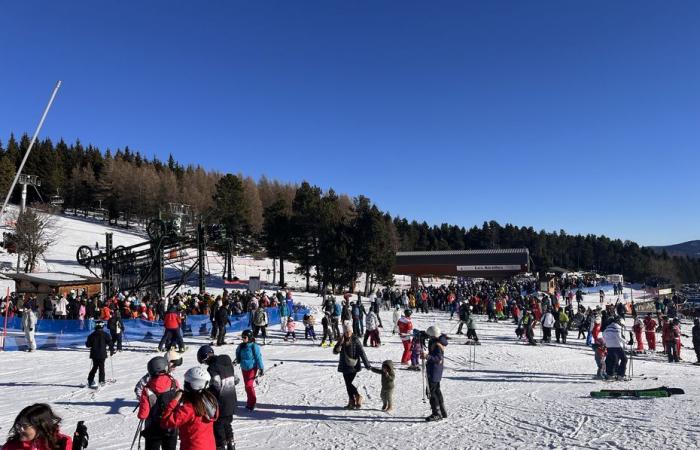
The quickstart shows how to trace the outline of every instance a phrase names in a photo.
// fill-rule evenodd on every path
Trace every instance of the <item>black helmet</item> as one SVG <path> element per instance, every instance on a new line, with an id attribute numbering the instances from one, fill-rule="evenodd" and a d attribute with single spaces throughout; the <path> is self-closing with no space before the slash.
<path id="1" fill-rule="evenodd" d="M 241 336 L 244 337 L 248 337 L 246 338 L 251 339 L 253 338 L 253 334 L 251 330 L 249 329 L 247 329 L 243 331 Z"/>
<path id="2" fill-rule="evenodd" d="M 104 322 L 101 320 L 97 320 L 95 323 L 95 329 L 102 329 L 104 326 Z"/>
<path id="3" fill-rule="evenodd" d="M 404 314 L 406 317 L 410 317 L 412 313 L 412 310 L 408 309 L 407 308 L 404 312 Z"/>
<path id="4" fill-rule="evenodd" d="M 199 348 L 199 349 L 197 353 L 197 359 L 200 364 L 205 362 L 210 356 L 214 354 L 214 352 L 213 348 L 209 345 L 204 345 Z"/>
<path id="5" fill-rule="evenodd" d="M 162 356 L 158 356 L 153 358 L 148 362 L 147 366 L 147 370 L 150 376 L 154 376 L 160 373 L 166 373 L 168 366 L 168 362 L 166 358 Z"/>

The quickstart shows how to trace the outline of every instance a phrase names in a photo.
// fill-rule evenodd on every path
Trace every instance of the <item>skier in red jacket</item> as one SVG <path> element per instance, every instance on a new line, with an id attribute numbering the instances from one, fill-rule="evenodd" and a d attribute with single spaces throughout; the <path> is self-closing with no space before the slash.
<path id="1" fill-rule="evenodd" d="M 165 315 L 164 320 L 164 324 L 165 330 L 162 338 L 159 344 L 159 351 L 164 351 L 169 350 L 173 342 L 177 343 L 179 352 L 184 352 L 185 348 L 181 333 L 180 332 L 180 327 L 182 320 L 179 313 L 177 311 L 176 307 L 172 306 Z"/>
<path id="2" fill-rule="evenodd" d="M 404 315 L 398 321 L 399 334 L 401 338 L 404 349 L 401 360 L 401 364 L 408 364 L 411 358 L 411 343 L 413 335 L 413 326 L 411 318 L 412 311 L 408 309 L 404 311 Z"/>
<path id="3" fill-rule="evenodd" d="M 210 376 L 206 369 L 198 366 L 190 369 L 184 374 L 185 384 L 185 391 L 179 391 L 166 407 L 161 422 L 162 428 L 177 428 L 180 432 L 180 450 L 212 450 L 216 448 L 213 426 L 219 415 L 217 401 L 213 394 L 207 390 L 210 380 Z"/>
<path id="4" fill-rule="evenodd" d="M 648 345 L 649 350 L 656 351 L 656 333 L 657 323 L 652 317 L 649 312 L 644 320 L 644 325 L 646 338 Z"/>

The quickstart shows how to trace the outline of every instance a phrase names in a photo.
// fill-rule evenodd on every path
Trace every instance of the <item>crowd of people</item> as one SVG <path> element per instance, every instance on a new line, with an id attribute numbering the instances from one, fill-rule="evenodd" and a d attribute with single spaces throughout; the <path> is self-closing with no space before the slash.
<path id="1" fill-rule="evenodd" d="M 93 362 L 87 384 L 95 389 L 106 382 L 104 363 L 108 355 L 121 350 L 120 334 L 125 329 L 122 317 L 134 317 L 134 311 L 146 310 L 144 320 L 163 320 L 165 330 L 157 348 L 165 353 L 149 360 L 145 375 L 139 379 L 134 390 L 139 405 L 137 415 L 140 422 L 135 438 L 144 439 L 146 449 L 174 450 L 179 439 L 181 450 L 230 450 L 235 448 L 232 422 L 237 406 L 236 386 L 240 381 L 235 368 L 238 364 L 246 395 L 245 408 L 254 412 L 257 402 L 255 385 L 265 373 L 262 347 L 268 339 L 268 308 L 278 308 L 283 339 L 296 339 L 295 305 L 290 290 L 272 294 L 235 291 L 218 296 L 184 294 L 165 299 L 153 299 L 121 293 L 105 299 L 75 293 L 50 299 L 51 306 L 32 298 L 10 297 L 5 307 L 21 317 L 27 328 L 36 328 L 36 320 L 61 320 L 66 303 L 66 317 L 90 321 L 93 329 L 86 341 Z M 381 345 L 380 329 L 384 329 L 379 311 L 390 311 L 392 320 L 384 333 L 398 334 L 402 346 L 396 357 L 406 369 L 424 372 L 431 413 L 425 420 L 431 422 L 446 419 L 447 413 L 440 385 L 449 338 L 436 324 L 419 331 L 413 324 L 414 314 L 442 311 L 452 319 L 457 315 L 456 335 L 466 334 L 466 344 L 480 345 L 475 316 L 480 315 L 488 321 L 508 321 L 514 325 L 516 337 L 529 345 L 567 343 L 568 332 L 578 329 L 580 339 L 592 348 L 599 378 L 621 381 L 626 376 L 627 349 L 635 351 L 655 350 L 659 331 L 663 350 L 671 363 L 681 360 L 680 326 L 673 304 L 659 302 L 655 316 L 638 314 L 634 304 L 621 302 L 593 308 L 582 306 L 582 291 L 564 283 L 552 294 L 537 292 L 533 280 L 508 280 L 500 282 L 461 280 L 442 286 L 427 286 L 401 290 L 386 288 L 372 293 L 366 298 L 348 294 L 338 299 L 330 293 L 324 296 L 320 310 L 323 333 L 320 346 L 329 346 L 338 357 L 337 371 L 342 374 L 348 399 L 346 409 L 361 409 L 364 399 L 354 384 L 356 376 L 363 368 L 380 375 L 382 411 L 391 412 L 395 405 L 396 369 L 392 360 L 384 360 L 379 367 L 373 367 L 364 349 Z M 82 436 L 77 432 L 73 439 L 59 430 L 60 420 L 47 404 L 34 404 L 18 413 L 3 450 L 24 449 L 71 449 Z M 183 329 L 188 314 L 209 314 L 212 344 L 200 346 L 197 353 L 197 364 L 185 371 L 183 387 L 172 375 L 183 364 Z M 249 328 L 243 331 L 232 358 L 224 352 L 216 354 L 214 347 L 226 344 L 227 325 L 233 315 L 247 315 Z M 316 343 L 314 314 L 309 310 L 303 315 L 304 338 Z M 692 332 L 696 354 L 700 360 L 700 324 L 696 318 Z M 634 323 L 631 331 L 626 331 L 625 324 L 629 315 Z M 535 338 L 538 325 L 542 329 L 540 342 Z M 86 304 L 93 304 L 88 316 Z"/>

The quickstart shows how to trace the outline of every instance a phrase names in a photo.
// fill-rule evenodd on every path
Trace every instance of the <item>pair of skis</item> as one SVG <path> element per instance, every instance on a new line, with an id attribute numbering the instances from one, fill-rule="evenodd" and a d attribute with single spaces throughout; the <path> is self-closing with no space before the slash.
<path id="1" fill-rule="evenodd" d="M 618 398 L 623 397 L 646 398 L 664 398 L 685 393 L 683 389 L 677 388 L 671 388 L 664 386 L 661 387 L 648 389 L 636 389 L 606 390 L 594 391 L 590 392 L 591 397 L 596 398 Z"/>

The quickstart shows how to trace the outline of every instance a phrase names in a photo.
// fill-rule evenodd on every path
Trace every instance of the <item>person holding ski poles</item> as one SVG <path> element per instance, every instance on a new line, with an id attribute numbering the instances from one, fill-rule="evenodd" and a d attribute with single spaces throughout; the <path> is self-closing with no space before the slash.
<path id="1" fill-rule="evenodd" d="M 107 349 L 111 344 L 111 337 L 103 331 L 104 323 L 98 319 L 95 324 L 95 329 L 87 338 L 86 343 L 86 347 L 90 348 L 90 358 L 92 361 L 92 367 L 88 375 L 88 384 L 90 388 L 97 388 L 98 386 L 94 380 L 95 374 L 99 369 L 99 382 L 102 386 L 106 382 L 104 361 L 107 359 Z"/>
<path id="2" fill-rule="evenodd" d="M 241 336 L 242 341 L 238 346 L 236 350 L 236 357 L 235 361 L 240 365 L 247 397 L 246 408 L 251 411 L 255 408 L 256 402 L 255 383 L 256 375 L 260 377 L 264 376 L 264 366 L 260 348 L 255 341 L 251 330 L 244 330 Z"/>
<path id="3" fill-rule="evenodd" d="M 447 417 L 444 401 L 441 391 L 440 386 L 444 365 L 444 350 L 448 343 L 446 335 L 442 334 L 438 326 L 434 325 L 427 328 L 426 332 L 430 337 L 428 345 L 429 353 L 422 353 L 421 358 L 426 360 L 426 364 L 428 387 L 430 398 L 430 403 L 432 414 L 426 418 L 426 421 L 437 421 Z"/>
<path id="4" fill-rule="evenodd" d="M 398 320 L 399 335 L 400 335 L 403 347 L 403 352 L 401 360 L 401 364 L 408 365 L 411 357 L 411 342 L 413 335 L 413 324 L 411 318 L 412 311 L 410 309 L 406 309 L 403 316 Z"/>
<path id="5" fill-rule="evenodd" d="M 357 389 L 352 383 L 356 377 L 357 373 L 361 371 L 361 361 L 367 370 L 371 370 L 371 366 L 367 358 L 363 347 L 359 337 L 353 334 L 352 321 L 347 321 L 343 323 L 343 335 L 336 344 L 333 350 L 333 354 L 340 354 L 337 372 L 342 372 L 349 400 L 345 408 L 348 409 L 359 409 L 363 403 L 363 398 L 359 393 Z"/>

